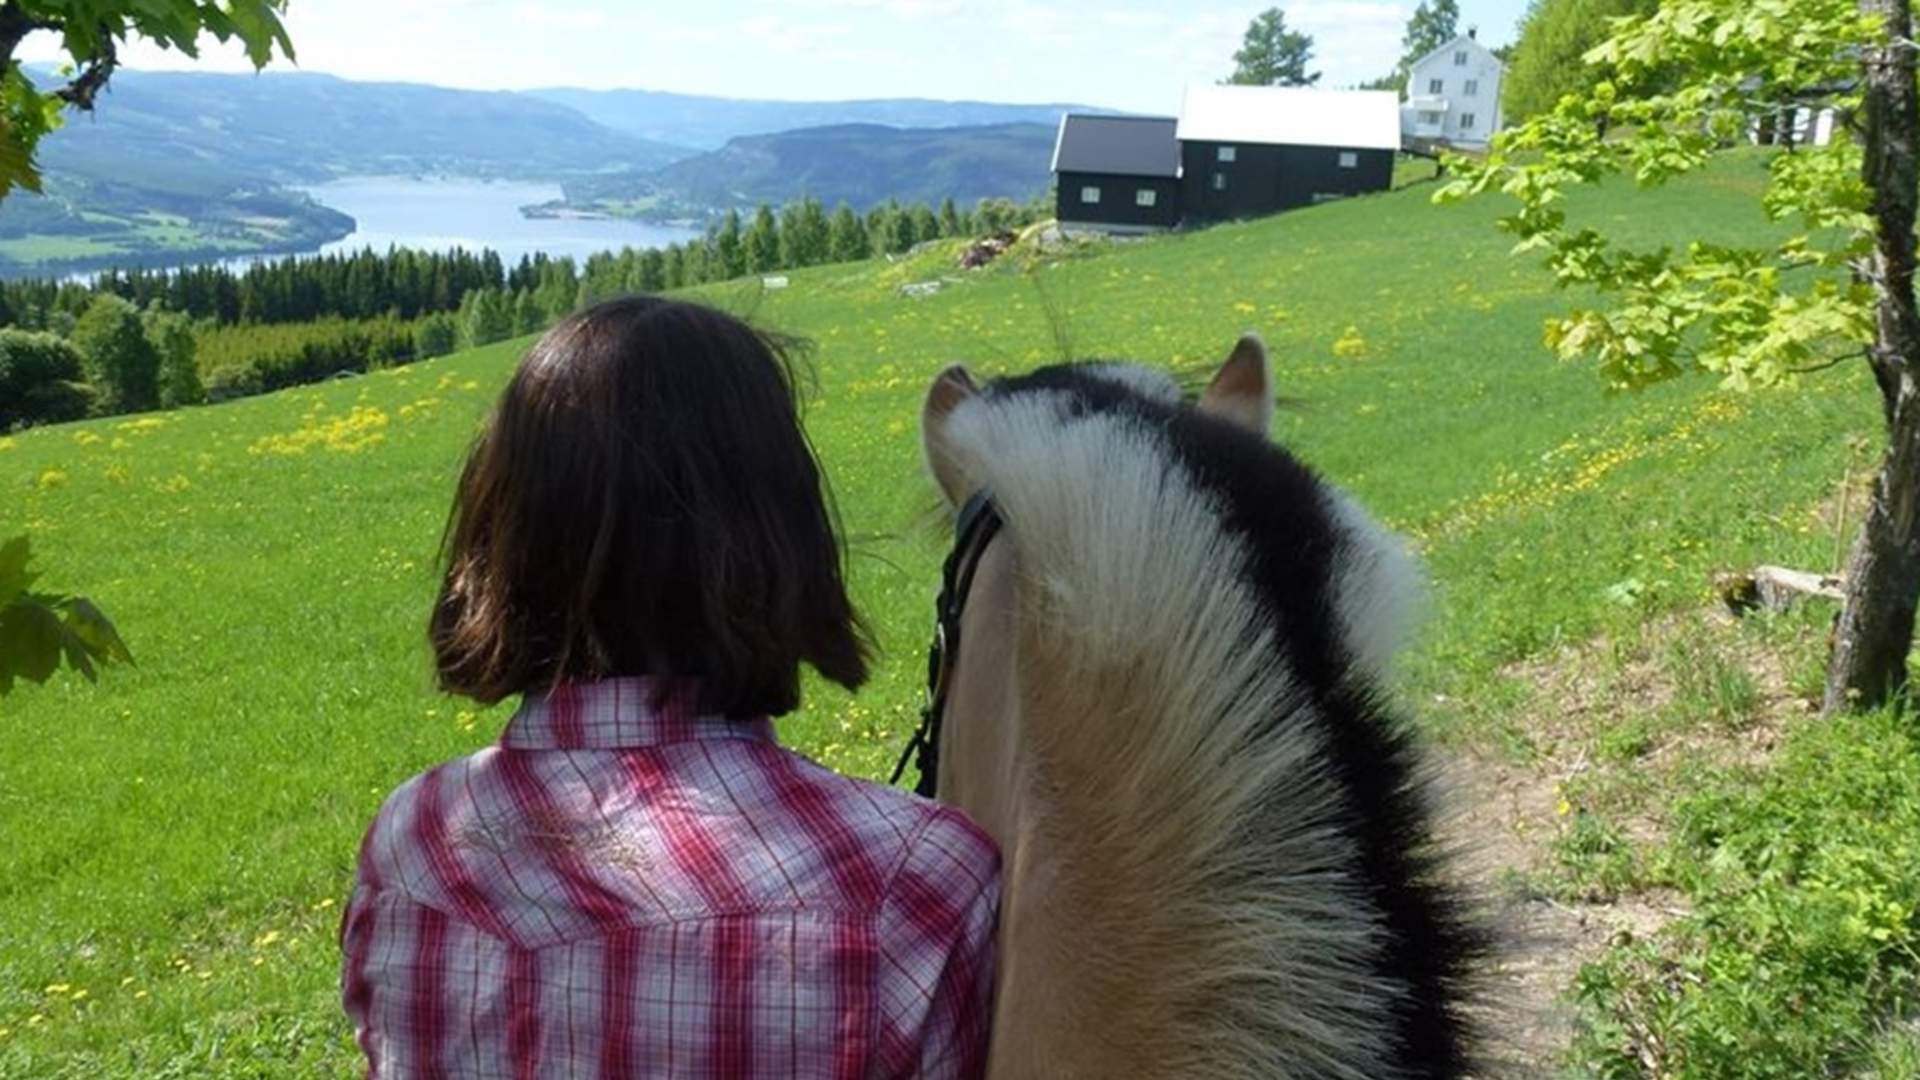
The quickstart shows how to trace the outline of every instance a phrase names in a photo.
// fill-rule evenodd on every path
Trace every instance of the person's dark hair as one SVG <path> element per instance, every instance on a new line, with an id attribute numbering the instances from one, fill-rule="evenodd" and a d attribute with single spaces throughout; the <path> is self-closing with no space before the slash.
<path id="1" fill-rule="evenodd" d="M 522 362 L 466 461 L 444 538 L 445 577 L 428 630 L 442 688 L 486 703 L 568 682 L 641 674 L 696 688 L 699 709 L 736 718 L 785 714 L 798 706 L 802 662 L 851 690 L 865 682 L 870 638 L 846 594 L 841 546 L 825 482 L 800 424 L 795 400 L 793 344 L 707 307 L 647 296 L 606 302 L 567 318 L 545 335 Z"/>

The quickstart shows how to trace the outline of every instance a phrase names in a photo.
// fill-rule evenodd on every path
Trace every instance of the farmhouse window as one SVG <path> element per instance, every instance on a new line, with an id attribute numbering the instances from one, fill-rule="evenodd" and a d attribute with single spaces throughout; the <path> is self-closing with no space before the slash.
<path id="1" fill-rule="evenodd" d="M 1237 148 L 1233 146 L 1221 146 L 1217 148 L 1217 160 L 1222 163 L 1234 163 L 1237 159 Z"/>
<path id="2" fill-rule="evenodd" d="M 1465 80 L 1462 93 L 1466 96 L 1477 96 L 1477 92 L 1478 84 L 1477 80 Z"/>
<path id="3" fill-rule="evenodd" d="M 1435 78 L 1430 80 L 1428 93 L 1432 95 L 1441 95 L 1444 91 L 1444 79 Z"/>
<path id="4" fill-rule="evenodd" d="M 1470 112 L 1461 114 L 1460 123 L 1460 129 L 1463 131 L 1472 130 L 1475 125 L 1475 114 Z"/>
<path id="5" fill-rule="evenodd" d="M 1339 153 L 1338 161 L 1339 167 L 1347 169 L 1355 169 L 1358 165 L 1358 156 L 1357 152 L 1349 151 L 1343 151 Z"/>
<path id="6" fill-rule="evenodd" d="M 1436 111 L 1422 111 L 1419 115 L 1419 121 L 1423 124 L 1431 124 L 1436 125 L 1442 123 L 1443 119 L 1443 113 Z"/>
<path id="7" fill-rule="evenodd" d="M 1464 50 L 1457 50 L 1454 55 L 1454 66 L 1465 66 L 1468 62 L 1468 52 Z"/>
<path id="8" fill-rule="evenodd" d="M 1098 186 L 1088 185 L 1081 188 L 1081 202 L 1086 205 L 1096 205 L 1100 203 L 1102 192 Z"/>
<path id="9" fill-rule="evenodd" d="M 1224 173 L 1216 172 L 1212 174 L 1212 188 L 1216 191 L 1224 191 L 1227 186 L 1227 178 Z"/>
<path id="10" fill-rule="evenodd" d="M 1136 193 L 1136 205 L 1140 207 L 1154 207 L 1157 203 L 1157 192 L 1151 188 L 1139 188 Z"/>

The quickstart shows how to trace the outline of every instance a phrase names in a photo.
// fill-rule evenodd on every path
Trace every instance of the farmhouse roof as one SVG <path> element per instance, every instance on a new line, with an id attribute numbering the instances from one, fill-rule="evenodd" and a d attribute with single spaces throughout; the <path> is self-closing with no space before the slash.
<path id="1" fill-rule="evenodd" d="M 1175 177 L 1180 173 L 1181 153 L 1175 134 L 1177 121 L 1170 117 L 1064 114 L 1059 127 L 1051 171 L 1162 177 Z"/>
<path id="2" fill-rule="evenodd" d="M 1253 86 L 1193 84 L 1188 87 L 1177 129 L 1178 140 L 1193 141 L 1397 150 L 1401 145 L 1399 99 L 1393 91 L 1343 91 Z"/>
<path id="3" fill-rule="evenodd" d="M 1451 40 L 1416 59 L 1409 64 L 1407 70 L 1411 71 L 1420 67 L 1433 58 L 1454 49 L 1464 43 L 1468 44 L 1488 54 L 1501 69 L 1505 68 L 1505 62 L 1495 53 L 1479 42 L 1475 34 L 1471 33 L 1456 36 Z"/>

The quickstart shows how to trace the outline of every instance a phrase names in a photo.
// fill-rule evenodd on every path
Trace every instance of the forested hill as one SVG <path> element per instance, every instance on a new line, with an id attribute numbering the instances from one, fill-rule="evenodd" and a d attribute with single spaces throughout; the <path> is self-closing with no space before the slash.
<path id="1" fill-rule="evenodd" d="M 934 128 L 1037 123 L 1054 127 L 1064 112 L 1104 111 L 1074 104 L 1014 104 L 910 98 L 833 101 L 783 101 L 713 97 L 642 90 L 591 90 L 558 88 L 529 91 L 532 96 L 563 104 L 612 129 L 663 142 L 703 149 L 718 149 L 736 137 L 851 124 L 875 124 L 899 128 Z"/>
<path id="2" fill-rule="evenodd" d="M 984 198 L 1026 200 L 1047 190 L 1054 125 L 1019 123 L 947 128 L 897 128 L 873 124 L 847 124 L 736 138 L 720 150 L 679 161 L 658 170 L 578 178 L 563 185 L 572 209 L 668 215 L 767 203 L 777 205 L 810 195 L 829 206 L 842 202 L 861 210 L 889 201 L 936 204 L 949 197 L 965 206 Z"/>
<path id="3" fill-rule="evenodd" d="M 355 82 L 318 74 L 270 72 L 258 75 L 124 71 L 117 74 L 94 116 L 76 118 L 43 145 L 42 160 L 51 176 L 103 176 L 202 185 L 216 169 L 224 183 L 243 178 L 312 182 L 347 174 L 438 172 L 464 175 L 551 178 L 610 167 L 656 167 L 693 152 L 610 129 L 567 107 L 521 94 L 458 90 L 416 84 Z"/>

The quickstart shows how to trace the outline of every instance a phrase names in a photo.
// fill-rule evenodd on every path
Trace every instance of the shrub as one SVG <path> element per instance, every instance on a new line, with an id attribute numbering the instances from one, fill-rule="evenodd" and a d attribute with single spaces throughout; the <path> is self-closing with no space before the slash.
<path id="1" fill-rule="evenodd" d="M 159 403 L 163 408 L 174 408 L 201 403 L 206 399 L 197 364 L 197 342 L 191 323 L 185 315 L 152 308 L 144 317 L 144 332 L 159 357 L 158 383 Z"/>
<path id="2" fill-rule="evenodd" d="M 237 326 L 212 329 L 199 338 L 200 366 L 210 399 L 222 400 L 316 382 L 343 373 L 359 373 L 409 362 L 416 356 L 414 325 L 389 316 L 370 320 L 326 319 L 311 323 Z"/>
<path id="3" fill-rule="evenodd" d="M 110 414 L 145 411 L 160 405 L 159 382 L 160 355 L 146 335 L 137 307 L 113 294 L 97 295 L 73 328 L 71 340 L 80 351 L 89 380 L 99 392 L 100 412 Z"/>
<path id="4" fill-rule="evenodd" d="M 453 315 L 445 313 L 436 313 L 421 320 L 414 329 L 415 353 L 418 359 L 428 359 L 449 354 L 456 350 L 458 339 L 458 327 Z"/>
<path id="5" fill-rule="evenodd" d="M 83 359 L 75 346 L 50 333 L 0 328 L 0 433 L 18 424 L 54 423 L 83 418 L 94 404 L 94 396 L 83 380 Z"/>

